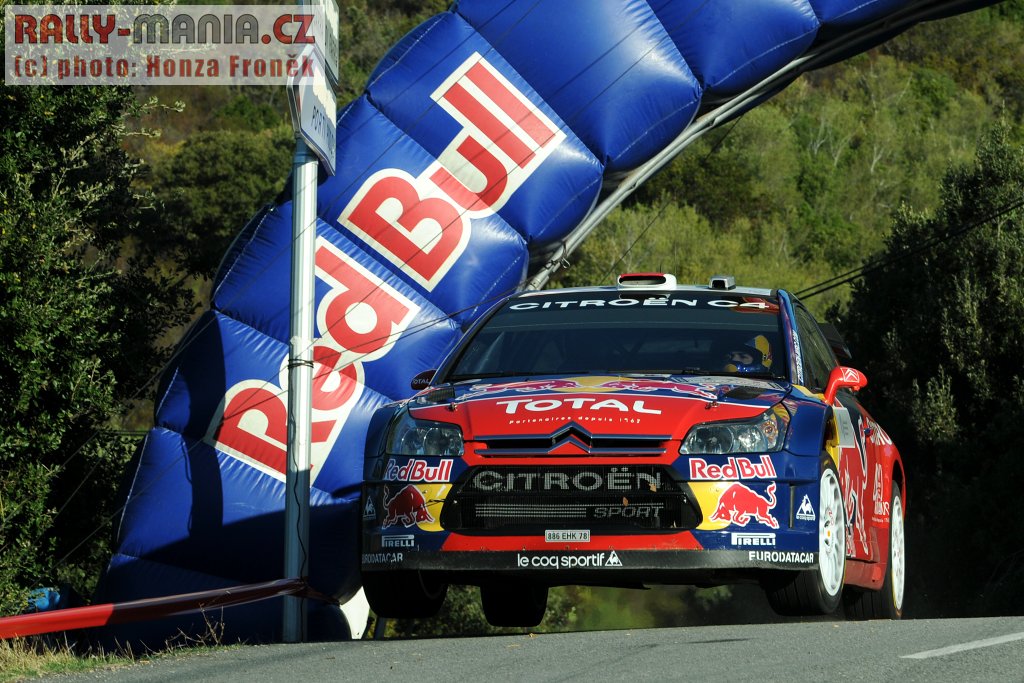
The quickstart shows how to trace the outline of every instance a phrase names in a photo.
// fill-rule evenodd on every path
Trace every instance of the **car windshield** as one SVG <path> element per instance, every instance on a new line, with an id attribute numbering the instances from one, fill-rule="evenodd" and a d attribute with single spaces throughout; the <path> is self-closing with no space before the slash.
<path id="1" fill-rule="evenodd" d="M 510 299 L 465 343 L 444 380 L 455 381 L 486 377 L 608 373 L 629 374 L 741 375 L 786 380 L 786 364 L 781 340 L 778 298 L 770 296 L 751 296 L 711 292 L 624 293 L 612 291 L 582 292 L 569 290 Z"/>

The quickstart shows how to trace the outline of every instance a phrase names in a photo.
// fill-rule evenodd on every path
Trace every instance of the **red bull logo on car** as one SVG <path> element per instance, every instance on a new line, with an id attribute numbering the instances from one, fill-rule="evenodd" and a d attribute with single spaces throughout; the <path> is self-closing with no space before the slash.
<path id="1" fill-rule="evenodd" d="M 775 496 L 776 486 L 774 482 L 767 487 L 767 497 L 763 497 L 742 483 L 736 482 L 730 486 L 721 494 L 715 511 L 710 519 L 716 521 L 726 521 L 737 526 L 746 526 L 753 519 L 774 529 L 779 529 L 778 520 L 769 512 L 776 506 L 777 500 Z"/>
<path id="2" fill-rule="evenodd" d="M 413 459 L 403 464 L 394 459 L 390 459 L 386 466 L 383 478 L 387 481 L 394 481 L 443 483 L 451 481 L 451 473 L 454 461 L 450 459 L 442 459 L 438 465 L 430 466 L 426 460 Z"/>
<path id="3" fill-rule="evenodd" d="M 624 391 L 651 392 L 663 391 L 697 397 L 712 401 L 718 398 L 716 385 L 703 384 L 679 383 L 666 380 L 661 380 L 641 378 L 631 379 L 619 379 L 601 383 L 601 387 Z"/>
<path id="4" fill-rule="evenodd" d="M 746 457 L 729 457 L 724 465 L 711 464 L 703 458 L 691 458 L 689 462 L 689 476 L 692 481 L 707 481 L 749 479 L 776 479 L 777 473 L 769 455 L 761 455 L 759 461 L 754 461 Z"/>
<path id="5" fill-rule="evenodd" d="M 478 384 L 471 387 L 469 397 L 495 392 L 513 392 L 524 393 L 544 391 L 552 391 L 581 388 L 581 385 L 574 379 L 552 379 L 550 380 L 541 380 L 514 382 L 502 384 Z"/>
<path id="6" fill-rule="evenodd" d="M 401 523 L 405 527 L 410 527 L 422 523 L 432 523 L 436 521 L 427 508 L 427 500 L 419 488 L 410 484 L 402 488 L 392 495 L 389 494 L 389 487 L 384 486 L 384 496 L 385 518 L 382 524 L 382 528 L 387 528 Z"/>

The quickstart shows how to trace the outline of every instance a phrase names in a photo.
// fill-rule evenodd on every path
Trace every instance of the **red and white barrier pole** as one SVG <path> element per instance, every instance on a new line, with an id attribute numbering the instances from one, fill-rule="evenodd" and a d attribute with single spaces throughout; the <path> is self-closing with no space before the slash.
<path id="1" fill-rule="evenodd" d="M 149 620 L 205 610 L 234 606 L 280 596 L 292 596 L 308 593 L 308 587 L 302 579 L 281 579 L 273 581 L 178 595 L 143 599 L 121 603 L 111 603 L 64 609 L 0 618 L 0 639 L 30 636 L 61 631 L 103 626 L 135 621 Z"/>

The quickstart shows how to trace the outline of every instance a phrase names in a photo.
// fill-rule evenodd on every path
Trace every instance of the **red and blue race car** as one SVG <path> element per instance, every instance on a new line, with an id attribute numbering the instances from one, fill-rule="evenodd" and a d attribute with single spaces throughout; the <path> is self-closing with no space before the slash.
<path id="1" fill-rule="evenodd" d="M 713 585 L 759 581 L 775 611 L 789 615 L 833 613 L 843 603 L 849 615 L 862 618 L 900 618 L 903 609 L 905 476 L 898 450 L 853 394 L 867 383 L 863 374 L 836 361 L 850 356 L 834 327 L 822 325 L 787 291 L 736 287 L 731 276 L 714 276 L 708 286 L 679 286 L 670 274 L 621 275 L 616 286 L 539 291 L 510 296 L 482 317 L 436 371 L 417 377 L 423 389 L 411 399 L 382 407 L 371 421 L 365 465 L 363 497 L 362 570 L 367 599 L 379 617 L 429 617 L 442 606 L 449 584 L 480 585 L 484 615 L 495 625 L 533 626 L 543 619 L 549 586 L 576 584 L 633 587 L 655 584 Z"/>

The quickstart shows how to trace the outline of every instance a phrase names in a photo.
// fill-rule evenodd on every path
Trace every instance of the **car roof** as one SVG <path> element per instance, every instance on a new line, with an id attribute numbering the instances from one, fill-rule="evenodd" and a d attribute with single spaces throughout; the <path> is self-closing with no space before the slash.
<path id="1" fill-rule="evenodd" d="M 777 296 L 779 290 L 762 288 L 744 287 L 733 287 L 729 289 L 712 288 L 707 285 L 676 285 L 670 288 L 658 287 L 637 287 L 595 286 L 540 290 L 533 290 L 519 293 L 513 298 L 521 298 L 566 293 L 609 293 L 650 294 L 664 294 L 669 292 L 692 293 L 712 293 L 724 295 L 763 296 Z"/>

